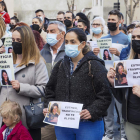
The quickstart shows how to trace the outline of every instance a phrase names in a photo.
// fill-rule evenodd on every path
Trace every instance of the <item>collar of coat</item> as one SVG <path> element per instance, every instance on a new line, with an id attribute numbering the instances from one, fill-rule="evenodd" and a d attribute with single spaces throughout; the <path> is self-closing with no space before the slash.
<path id="1" fill-rule="evenodd" d="M 80 62 L 80 63 L 74 72 L 74 73 L 79 70 L 82 65 L 87 62 L 93 60 L 99 61 L 102 65 L 105 65 L 103 60 L 102 60 L 95 55 L 91 50 L 90 52 L 86 53 Z M 69 75 L 70 65 L 69 57 L 65 55 L 63 62 L 64 67 L 65 71 L 65 74 L 68 75 Z"/>
<path id="2" fill-rule="evenodd" d="M 13 129 L 9 136 L 8 137 L 10 140 L 12 136 L 16 134 L 19 128 L 22 124 L 21 120 L 20 122 L 16 124 L 16 125 Z M 0 135 L 2 135 L 2 132 L 8 127 L 5 125 L 4 124 L 0 130 Z"/>
<path id="3" fill-rule="evenodd" d="M 50 47 L 51 47 L 48 43 L 46 44 L 45 45 L 43 48 L 50 52 Z M 62 44 L 59 52 L 64 51 L 65 51 L 65 42 L 62 43 Z"/>
<path id="4" fill-rule="evenodd" d="M 27 67 L 27 65 L 23 65 L 20 67 L 16 67 L 15 72 L 16 73 L 23 69 Z M 30 61 L 29 61 L 28 65 L 34 65 L 35 63 L 36 62 Z"/>

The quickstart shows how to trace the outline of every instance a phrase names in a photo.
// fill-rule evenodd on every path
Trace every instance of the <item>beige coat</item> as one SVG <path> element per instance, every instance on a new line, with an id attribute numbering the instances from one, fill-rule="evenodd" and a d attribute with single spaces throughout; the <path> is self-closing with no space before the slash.
<path id="1" fill-rule="evenodd" d="M 7 99 L 12 100 L 10 101 L 15 101 L 20 104 L 20 106 L 22 110 L 22 118 L 21 120 L 24 126 L 28 129 L 26 122 L 26 118 L 25 111 L 23 107 L 23 105 L 29 105 L 30 103 L 30 97 L 34 98 L 33 102 L 36 103 L 41 101 L 41 95 L 36 86 L 38 86 L 43 92 L 43 87 L 45 86 L 49 79 L 47 70 L 45 64 L 43 60 L 39 60 L 41 61 L 36 65 L 32 62 L 31 61 L 27 67 L 24 65 L 20 67 L 15 68 L 15 79 L 19 81 L 20 85 L 20 90 L 19 92 L 15 92 L 17 91 L 11 87 L 3 87 L 1 88 L 0 97 L 0 106 L 1 106 L 3 102 Z M 0 115 L 0 126 L 2 123 L 2 118 Z"/>

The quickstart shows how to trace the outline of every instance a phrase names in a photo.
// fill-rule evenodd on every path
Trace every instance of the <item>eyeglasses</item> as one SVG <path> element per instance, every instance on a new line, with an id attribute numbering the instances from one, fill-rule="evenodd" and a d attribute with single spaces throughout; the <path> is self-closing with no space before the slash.
<path id="1" fill-rule="evenodd" d="M 132 35 L 132 39 L 134 40 L 135 38 L 140 39 L 140 35 Z"/>
<path id="2" fill-rule="evenodd" d="M 98 27 L 102 25 L 103 24 L 90 24 L 93 26 L 97 26 Z"/>

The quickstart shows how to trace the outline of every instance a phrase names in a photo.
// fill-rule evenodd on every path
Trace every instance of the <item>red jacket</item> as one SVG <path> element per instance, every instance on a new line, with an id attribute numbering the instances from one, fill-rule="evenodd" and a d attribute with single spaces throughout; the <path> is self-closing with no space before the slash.
<path id="1" fill-rule="evenodd" d="M 15 126 L 10 134 L 9 136 L 8 134 L 7 140 L 33 140 L 28 131 L 22 124 L 21 120 L 20 122 L 15 125 L 17 126 Z M 6 125 L 2 126 L 2 128 L 0 130 L 0 140 L 3 140 L 3 136 L 2 132 L 8 127 Z"/>
<path id="2" fill-rule="evenodd" d="M 0 16 L 4 18 L 5 23 L 8 24 L 10 23 L 10 17 L 8 13 L 4 11 L 2 12 L 0 12 Z"/>

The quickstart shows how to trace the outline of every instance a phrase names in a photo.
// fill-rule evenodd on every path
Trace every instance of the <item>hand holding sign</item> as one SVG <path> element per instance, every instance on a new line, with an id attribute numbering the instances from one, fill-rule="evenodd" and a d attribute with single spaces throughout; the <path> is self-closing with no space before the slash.
<path id="1" fill-rule="evenodd" d="M 86 109 L 85 109 L 81 111 L 80 116 L 81 119 L 91 119 L 91 117 L 90 112 Z"/>
<path id="2" fill-rule="evenodd" d="M 13 88 L 17 91 L 19 91 L 20 87 L 20 84 L 18 80 L 12 80 L 11 83 Z"/>
<path id="3" fill-rule="evenodd" d="M 43 111 L 44 116 L 46 116 L 47 113 L 49 113 L 48 108 L 44 108 Z"/>
<path id="4" fill-rule="evenodd" d="M 140 97 L 140 86 L 138 85 L 134 85 L 132 89 L 133 94 L 134 94 L 139 97 Z"/>
<path id="5" fill-rule="evenodd" d="M 114 68 L 113 67 L 111 68 L 110 69 L 107 74 L 107 77 L 112 86 L 114 86 L 114 79 L 116 74 Z"/>
<path id="6" fill-rule="evenodd" d="M 100 48 L 94 48 L 93 51 L 96 56 L 99 54 L 100 50 Z"/>
<path id="7" fill-rule="evenodd" d="M 120 52 L 115 48 L 109 48 L 110 53 L 116 55 L 116 56 L 120 56 Z"/>

